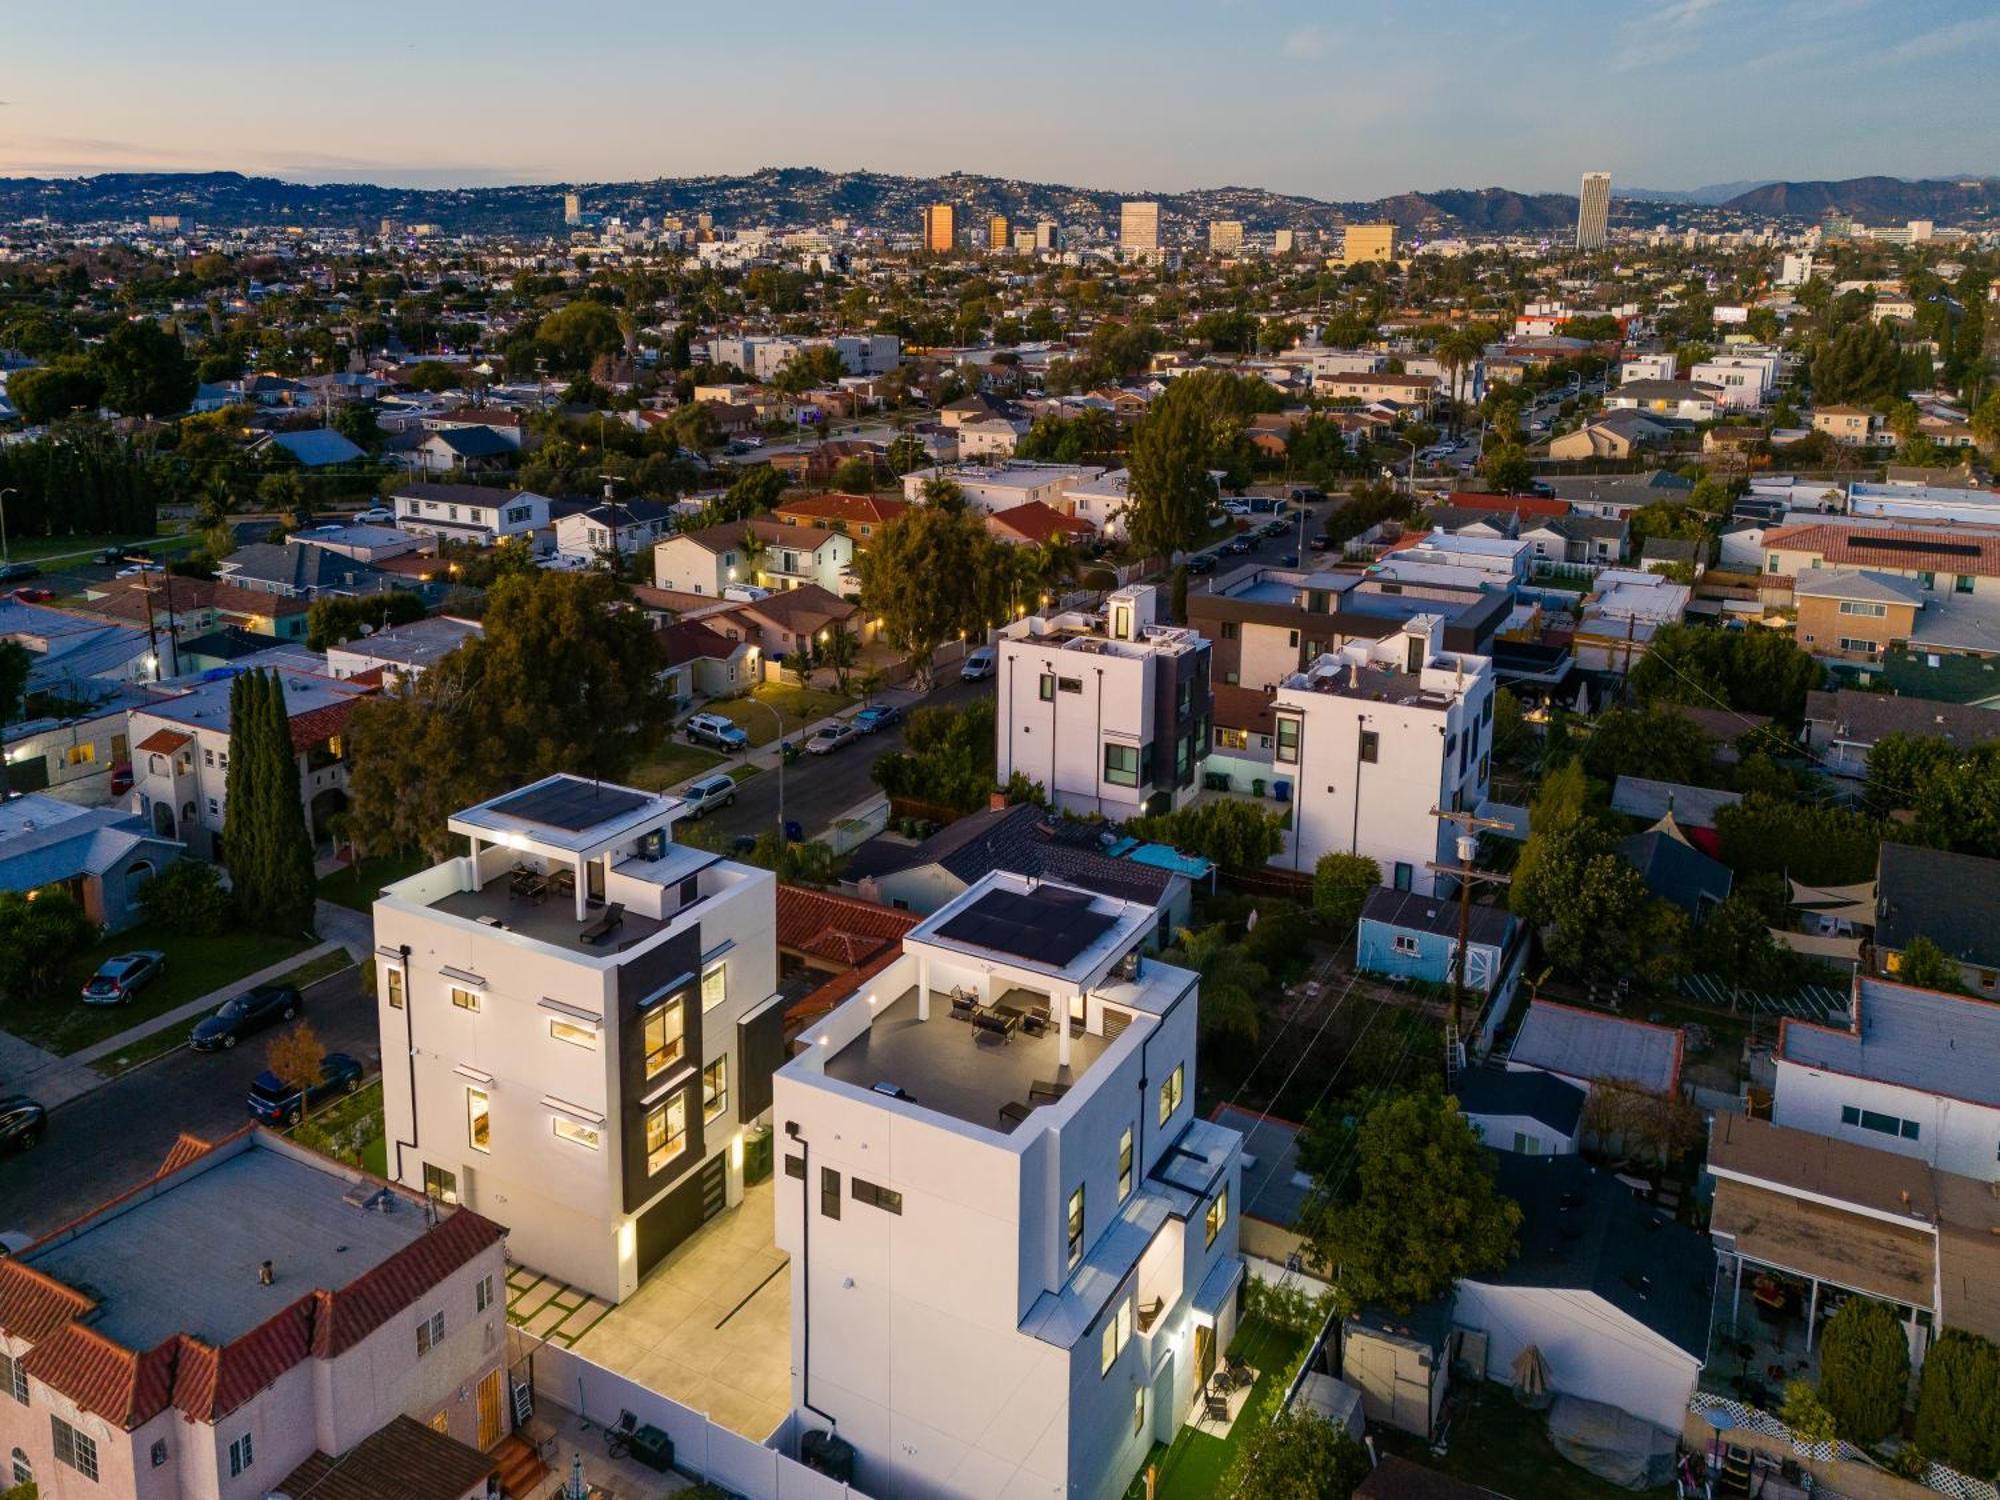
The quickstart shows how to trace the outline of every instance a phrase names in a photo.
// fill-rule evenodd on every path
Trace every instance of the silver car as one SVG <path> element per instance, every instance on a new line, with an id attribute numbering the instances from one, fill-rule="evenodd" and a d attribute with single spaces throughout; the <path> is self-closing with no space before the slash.
<path id="1" fill-rule="evenodd" d="M 82 989 L 82 999 L 86 1004 L 113 1005 L 128 1003 L 136 991 L 163 973 L 166 965 L 165 953 L 155 950 L 140 950 L 106 959 Z"/>

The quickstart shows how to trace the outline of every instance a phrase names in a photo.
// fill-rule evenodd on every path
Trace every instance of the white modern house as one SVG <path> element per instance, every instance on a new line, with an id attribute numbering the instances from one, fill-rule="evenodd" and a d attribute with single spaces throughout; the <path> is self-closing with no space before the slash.
<path id="1" fill-rule="evenodd" d="M 868 1494 L 937 1497 L 1061 1495 L 1107 1500 L 1122 1494 L 1153 1444 L 1178 1432 L 1232 1337 L 1242 1274 L 1236 1218 L 1241 1137 L 1195 1115 L 1197 974 L 1141 957 L 1157 910 L 1052 881 L 994 871 L 908 933 L 901 954 L 815 1027 L 774 1081 L 778 1155 L 777 1242 L 791 1257 L 795 1418 L 801 1430 L 832 1435 L 854 1459 L 853 1482 Z"/>
<path id="2" fill-rule="evenodd" d="M 1988 1182 L 2000 1182 L 2000 1080 L 1996 1078 L 1992 1060 L 2000 1055 L 2000 1009 L 1987 999 L 1925 990 L 1862 974 L 1855 981 L 1850 1024 L 1843 1028 L 1786 1020 L 1777 1051 L 1772 1120 L 1777 1124 L 1921 1159 L 1944 1171 Z"/>
<path id="3" fill-rule="evenodd" d="M 461 812 L 448 822 L 470 851 L 384 889 L 373 910 L 390 1177 L 442 1200 L 505 1215 L 513 1258 L 615 1303 L 632 1294 L 644 1274 L 709 1218 L 742 1199 L 745 1130 L 763 1115 L 782 1045 L 775 933 L 775 881 L 769 872 L 671 842 L 681 800 L 558 774 Z"/>
<path id="4" fill-rule="evenodd" d="M 550 525 L 550 500 L 527 490 L 445 483 L 411 482 L 396 488 L 391 498 L 399 530 L 482 545 L 490 545 L 546 531 Z"/>
<path id="5" fill-rule="evenodd" d="M 1455 863 L 1455 825 L 1432 815 L 1437 810 L 1475 810 L 1486 800 L 1490 768 L 1493 677 L 1490 657 L 1442 652 L 1442 617 L 1418 614 L 1395 633 L 1375 640 L 1352 640 L 1281 682 L 1274 699 L 1273 776 L 1290 781 L 1297 812 L 1284 849 L 1274 862 L 1308 873 L 1326 852 L 1363 853 L 1379 862 L 1384 882 L 1399 890 L 1431 894 L 1441 889 L 1430 863 Z"/>
<path id="6" fill-rule="evenodd" d="M 1213 714 L 1209 643 L 1191 629 L 1158 624 L 1158 589 L 1141 584 L 1109 594 L 1102 615 L 1075 612 L 1022 618 L 1004 629 L 998 642 L 996 741 L 998 778 L 1003 784 L 1017 772 L 1042 786 L 1054 804 L 1068 811 L 1118 818 L 1171 807 L 1191 796 L 1198 766 L 1210 751 Z"/>

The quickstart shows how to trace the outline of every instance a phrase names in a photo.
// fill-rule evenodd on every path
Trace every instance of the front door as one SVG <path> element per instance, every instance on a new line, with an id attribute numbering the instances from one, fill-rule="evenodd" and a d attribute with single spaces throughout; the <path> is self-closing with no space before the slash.
<path id="1" fill-rule="evenodd" d="M 482 1450 L 490 1449 L 504 1434 L 504 1415 L 502 1397 L 502 1370 L 497 1367 L 484 1375 L 477 1389 L 479 1430 L 477 1446 Z"/>
<path id="2" fill-rule="evenodd" d="M 1195 1367 L 1197 1396 L 1204 1390 L 1214 1373 L 1216 1360 L 1215 1329 L 1210 1325 L 1198 1325 L 1195 1331 Z"/>

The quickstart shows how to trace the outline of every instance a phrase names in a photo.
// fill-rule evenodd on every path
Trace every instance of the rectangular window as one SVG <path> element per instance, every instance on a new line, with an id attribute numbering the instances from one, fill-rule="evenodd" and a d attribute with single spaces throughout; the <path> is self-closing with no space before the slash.
<path id="1" fill-rule="evenodd" d="M 902 1196 L 900 1192 L 881 1187 L 858 1178 L 850 1178 L 850 1194 L 855 1200 L 892 1214 L 900 1216 L 902 1212 Z"/>
<path id="2" fill-rule="evenodd" d="M 649 1080 L 663 1073 L 681 1058 L 683 1047 L 684 1025 L 683 1002 L 677 998 L 665 1002 L 646 1013 L 643 1022 L 643 1042 L 645 1057 L 645 1077 Z"/>
<path id="3" fill-rule="evenodd" d="M 804 1181 L 807 1176 L 805 1159 L 801 1156 L 793 1155 L 786 1155 L 784 1169 L 787 1176 L 799 1180 Z"/>
<path id="4" fill-rule="evenodd" d="M 1887 611 L 1884 604 L 1853 601 L 1841 601 L 1838 607 L 1839 614 L 1869 618 L 1885 618 Z"/>
<path id="5" fill-rule="evenodd" d="M 1226 1185 L 1219 1192 L 1208 1208 L 1205 1217 L 1205 1247 L 1213 1245 L 1217 1236 L 1228 1220 L 1228 1191 Z"/>
<path id="6" fill-rule="evenodd" d="M 0 1393 L 10 1396 L 17 1402 L 26 1406 L 29 1402 L 27 1376 L 21 1363 L 0 1352 Z"/>
<path id="7" fill-rule="evenodd" d="M 487 1092 L 476 1088 L 468 1088 L 466 1092 L 468 1115 L 468 1138 L 471 1148 L 483 1152 L 490 1152 L 490 1101 Z"/>
<path id="8" fill-rule="evenodd" d="M 1164 1125 L 1182 1102 L 1184 1083 L 1184 1065 L 1177 1065 L 1159 1087 L 1159 1124 Z"/>
<path id="9" fill-rule="evenodd" d="M 597 1044 L 597 1033 L 594 1028 L 551 1017 L 548 1023 L 550 1037 L 570 1045 L 594 1051 Z"/>
<path id="10" fill-rule="evenodd" d="M 719 962 L 704 968 L 700 983 L 701 1004 L 704 1014 L 723 1003 L 727 994 L 726 963 Z"/>
<path id="11" fill-rule="evenodd" d="M 1877 649 L 1877 644 L 1874 640 L 1848 637 L 1839 637 L 1840 649 L 1853 653 L 1873 655 Z"/>
<path id="12" fill-rule="evenodd" d="M 1045 672 L 1039 675 L 1039 697 L 1041 701 L 1053 701 L 1055 692 L 1055 679 L 1054 674 Z"/>
<path id="13" fill-rule="evenodd" d="M 459 1201 L 455 1173 L 427 1163 L 424 1166 L 424 1189 L 426 1196 L 448 1205 L 457 1205 Z"/>
<path id="14" fill-rule="evenodd" d="M 558 1137 L 591 1150 L 600 1149 L 601 1135 L 597 1129 L 559 1114 L 553 1117 L 553 1133 Z"/>
<path id="15" fill-rule="evenodd" d="M 1230 621 L 1223 621 L 1220 626 L 1220 638 L 1224 640 L 1238 640 L 1240 628 L 1238 622 Z"/>
<path id="16" fill-rule="evenodd" d="M 1295 648 L 1299 645 L 1300 635 L 1298 630 L 1290 630 L 1288 633 L 1288 647 Z"/>
<path id="17" fill-rule="evenodd" d="M 229 1470 L 232 1478 L 238 1476 L 251 1467 L 253 1458 L 252 1435 L 247 1432 L 229 1444 Z"/>
<path id="18" fill-rule="evenodd" d="M 648 1175 L 656 1174 L 684 1151 L 686 1144 L 686 1095 L 681 1091 L 647 1111 L 645 1123 Z"/>
<path id="19" fill-rule="evenodd" d="M 1299 760 L 1302 723 L 1299 719 L 1281 717 L 1276 720 L 1275 758 L 1279 763 L 1296 764 Z"/>
<path id="20" fill-rule="evenodd" d="M 1110 785 L 1136 787 L 1139 779 L 1139 751 L 1136 746 L 1107 743 L 1104 747 L 1104 780 Z"/>
<path id="21" fill-rule="evenodd" d="M 703 1122 L 711 1122 L 726 1111 L 728 1094 L 727 1056 L 716 1059 L 705 1067 L 702 1074 Z"/>
<path id="22" fill-rule="evenodd" d="M 1117 1186 L 1118 1201 L 1122 1203 L 1129 1197 L 1132 1187 L 1134 1150 L 1134 1129 L 1129 1124 L 1121 1134 L 1118 1155 Z"/>
<path id="23" fill-rule="evenodd" d="M 1066 1267 L 1073 1270 L 1079 1263 L 1082 1255 L 1085 1217 L 1085 1188 L 1080 1184 L 1070 1195 L 1066 1220 Z"/>
<path id="24" fill-rule="evenodd" d="M 1377 763 L 1379 758 L 1379 737 L 1378 732 L 1364 729 L 1360 731 L 1359 758 L 1362 763 Z M 1447 744 L 1447 755 L 1451 745 Z"/>
<path id="25" fill-rule="evenodd" d="M 1069 694 L 1082 694 L 1082 682 L 1080 678 L 1058 677 L 1057 684 L 1059 691 Z"/>
<path id="26" fill-rule="evenodd" d="M 1146 1390 L 1144 1386 L 1135 1387 L 1134 1420 L 1133 1434 L 1137 1436 L 1143 1432 L 1145 1420 L 1145 1406 Z"/>
<path id="27" fill-rule="evenodd" d="M 95 1482 L 99 1478 L 96 1446 L 92 1438 L 76 1429 L 59 1417 L 51 1415 L 52 1445 L 56 1461 L 75 1470 Z"/>
<path id="28" fill-rule="evenodd" d="M 383 969 L 385 986 L 389 1007 L 401 1010 L 405 1005 L 403 977 L 400 967 L 391 967 Z"/>
<path id="29" fill-rule="evenodd" d="M 1406 892 L 1412 890 L 1413 876 L 1413 868 L 1408 862 L 1396 862 L 1394 866 L 1394 889 Z"/>
<path id="30" fill-rule="evenodd" d="M 1101 1337 L 1100 1376 L 1106 1375 L 1130 1340 L 1134 1325 L 1134 1296 L 1128 1296 L 1117 1304 L 1115 1312 L 1108 1313 Z"/>
<path id="31" fill-rule="evenodd" d="M 1393 941 L 1393 948 L 1396 953 L 1406 955 L 1414 955 L 1418 953 L 1420 946 L 1418 938 L 1407 934 L 1396 934 Z"/>
<path id="32" fill-rule="evenodd" d="M 833 1168 L 823 1167 L 821 1171 L 821 1212 L 824 1217 L 836 1220 L 841 1219 L 841 1178 L 839 1172 Z"/>
<path id="33" fill-rule="evenodd" d="M 1962 574 L 1955 577 L 1954 592 L 1960 594 L 1973 594 L 1975 587 L 1974 575 Z"/>
<path id="34" fill-rule="evenodd" d="M 494 1277 L 489 1273 L 475 1283 L 475 1312 L 483 1312 L 493 1305 L 494 1297 Z"/>
<path id="35" fill-rule="evenodd" d="M 1234 750 L 1246 750 L 1248 743 L 1248 735 L 1247 731 L 1225 727 L 1217 727 L 1215 738 L 1217 747 L 1221 749 Z"/>
<path id="36" fill-rule="evenodd" d="M 451 1002 L 457 1008 L 478 1013 L 481 1007 L 480 995 L 476 991 L 453 985 L 449 991 Z"/>
<path id="37" fill-rule="evenodd" d="M 445 1336 L 445 1318 L 441 1310 L 420 1321 L 417 1326 L 417 1350 L 420 1358 L 441 1345 Z"/>

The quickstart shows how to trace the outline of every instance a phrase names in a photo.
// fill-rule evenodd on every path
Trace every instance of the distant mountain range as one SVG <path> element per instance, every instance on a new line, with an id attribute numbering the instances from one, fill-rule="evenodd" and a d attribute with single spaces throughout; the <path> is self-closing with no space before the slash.
<path id="1" fill-rule="evenodd" d="M 1166 223 L 1188 229 L 1215 220 L 1240 220 L 1253 231 L 1283 227 L 1327 229 L 1343 223 L 1387 219 L 1417 237 L 1458 233 L 1562 233 L 1574 225 L 1578 200 L 1567 194 L 1525 194 L 1499 187 L 1412 192 L 1377 200 L 1337 202 L 1238 186 L 1175 193 L 1124 193 L 969 174 L 922 177 L 800 168 L 769 168 L 749 174 L 598 184 L 416 189 L 359 184 L 300 184 L 233 173 L 124 173 L 72 178 L 0 178 L 0 225 L 38 217 L 64 223 L 132 220 L 173 213 L 217 229 L 285 223 L 373 231 L 382 219 L 437 225 L 449 233 L 563 234 L 562 196 L 573 189 L 595 214 L 682 219 L 707 211 L 723 227 L 819 224 L 840 216 L 868 225 L 916 227 L 924 204 L 949 201 L 976 218 L 1001 213 L 1019 225 L 1050 218 L 1062 224 L 1115 228 L 1121 198 L 1157 198 Z M 1671 222 L 1681 210 L 1711 206 L 1769 217 L 1811 218 L 1831 210 L 1882 223 L 1927 217 L 1950 223 L 2000 216 L 2000 178 L 1908 181 L 1874 176 L 1842 182 L 1723 183 L 1678 194 L 1640 190 L 1615 192 L 1625 222 Z"/>
<path id="2" fill-rule="evenodd" d="M 1769 185 L 1770 179 L 1752 179 L 1711 185 L 1685 190 L 1613 187 L 1613 198 L 1633 201 L 1712 206 L 1721 205 L 1751 190 Z"/>

